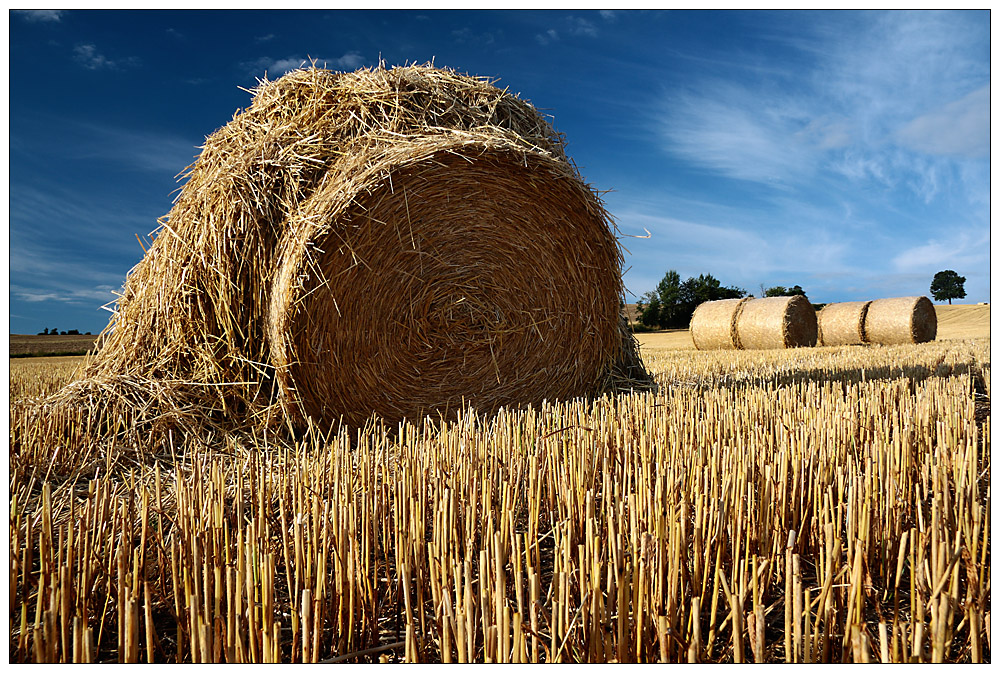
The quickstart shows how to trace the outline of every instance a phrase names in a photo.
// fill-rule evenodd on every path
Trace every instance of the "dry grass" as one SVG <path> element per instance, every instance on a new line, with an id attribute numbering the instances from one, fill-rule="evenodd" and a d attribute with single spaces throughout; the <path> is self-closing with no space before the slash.
<path id="1" fill-rule="evenodd" d="M 61 431 L 34 423 L 17 399 L 72 375 L 70 362 L 49 373 L 12 361 L 10 485 L 10 661 L 613 661 L 990 661 L 990 424 L 988 410 L 989 341 L 946 341 L 920 345 L 708 352 L 643 349 L 661 391 L 556 404 L 497 415 L 325 436 L 314 430 L 293 444 L 269 434 L 183 437 L 139 447 L 150 438 L 123 431 L 112 445 L 89 434 L 87 416 L 63 417 Z M 87 450 L 67 453 L 67 434 Z"/>

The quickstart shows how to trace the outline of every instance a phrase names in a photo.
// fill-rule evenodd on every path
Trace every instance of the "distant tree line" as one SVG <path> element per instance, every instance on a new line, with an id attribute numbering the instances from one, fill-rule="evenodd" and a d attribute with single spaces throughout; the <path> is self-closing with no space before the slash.
<path id="1" fill-rule="evenodd" d="M 720 281 L 710 274 L 700 274 L 696 277 L 690 277 L 682 282 L 677 271 L 669 270 L 653 291 L 645 293 L 636 303 L 638 322 L 647 328 L 676 329 L 687 328 L 696 307 L 703 302 L 746 297 L 747 293 L 744 289 L 733 286 L 723 286 Z M 799 284 L 790 288 L 783 286 L 776 286 L 765 288 L 761 285 L 762 296 L 769 297 L 802 295 L 804 298 L 807 294 Z"/>
<path id="2" fill-rule="evenodd" d="M 783 286 L 776 286 L 768 288 L 763 291 L 763 297 L 795 296 L 797 295 L 805 297 L 806 293 L 800 285 L 796 285 L 790 288 L 787 288 Z"/>
<path id="3" fill-rule="evenodd" d="M 696 307 L 706 301 L 743 297 L 747 294 L 745 290 L 739 288 L 722 286 L 720 281 L 710 274 L 701 274 L 696 277 L 690 277 L 682 282 L 677 271 L 671 269 L 658 284 L 655 290 L 645 293 L 637 303 L 638 320 L 642 325 L 652 328 L 686 328 Z"/>
<path id="4" fill-rule="evenodd" d="M 38 333 L 38 335 L 64 335 L 79 335 L 81 334 L 78 329 L 66 330 L 61 332 L 56 328 L 48 329 L 50 328 L 45 328 L 43 331 Z M 85 335 L 91 335 L 90 331 L 83 333 Z"/>

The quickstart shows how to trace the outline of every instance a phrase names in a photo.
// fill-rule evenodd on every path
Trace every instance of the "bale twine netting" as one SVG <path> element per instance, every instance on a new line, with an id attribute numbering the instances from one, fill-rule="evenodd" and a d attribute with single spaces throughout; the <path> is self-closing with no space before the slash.
<path id="1" fill-rule="evenodd" d="M 935 309 L 931 301 L 926 296 L 881 299 L 872 301 L 865 317 L 864 327 L 867 343 L 888 345 L 922 343 L 932 341 L 936 338 L 937 326 L 937 318 Z"/>
<path id="2" fill-rule="evenodd" d="M 817 340 L 817 325 L 816 312 L 805 297 L 798 295 L 789 297 L 769 297 L 749 300 L 741 308 L 736 324 L 737 339 L 738 347 L 742 349 L 774 349 L 816 346 Z"/>
<path id="3" fill-rule="evenodd" d="M 695 347 L 700 350 L 727 349 L 739 349 L 736 328 L 738 318 L 743 306 L 750 298 L 739 298 L 705 302 L 697 306 L 690 321 L 689 327 Z"/>
<path id="4" fill-rule="evenodd" d="M 530 104 L 486 81 L 426 65 L 338 73 L 308 67 L 257 87 L 250 107 L 208 138 L 146 256 L 129 276 L 103 344 L 82 380 L 63 392 L 63 398 L 101 400 L 147 419 L 183 425 L 197 418 L 246 425 L 316 422 L 359 425 L 376 416 L 390 423 L 430 415 L 452 416 L 466 404 L 487 413 L 500 408 L 651 386 L 653 381 L 639 358 L 637 344 L 622 319 L 621 255 L 612 219 L 564 153 L 563 139 Z"/>
<path id="5" fill-rule="evenodd" d="M 817 315 L 819 343 L 824 346 L 860 345 L 867 342 L 865 330 L 865 320 L 871 301 L 863 302 L 848 302 L 827 304 Z"/>

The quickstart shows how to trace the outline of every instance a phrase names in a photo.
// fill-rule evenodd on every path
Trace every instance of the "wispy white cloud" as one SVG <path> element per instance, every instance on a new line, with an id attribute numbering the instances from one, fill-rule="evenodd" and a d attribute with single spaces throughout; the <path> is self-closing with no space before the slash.
<path id="1" fill-rule="evenodd" d="M 91 70 L 122 70 L 139 66 L 139 60 L 135 57 L 128 57 L 112 60 L 99 51 L 94 44 L 79 44 L 74 47 L 73 53 L 74 55 L 74 60 L 85 68 Z"/>
<path id="2" fill-rule="evenodd" d="M 725 285 L 736 285 L 754 293 L 759 284 L 801 284 L 810 290 L 809 281 L 818 268 L 830 273 L 852 273 L 847 260 L 851 253 L 853 233 L 826 226 L 796 226 L 774 229 L 765 227 L 766 213 L 741 212 L 709 206 L 702 220 L 676 218 L 653 214 L 646 210 L 625 210 L 615 215 L 622 231 L 650 231 L 650 239 L 623 239 L 626 250 L 626 266 L 636 269 L 625 276 L 626 286 L 637 295 L 653 287 L 667 268 L 674 268 L 684 277 L 710 272 Z M 666 202 L 655 210 L 670 212 L 672 203 Z M 655 269 L 659 276 L 649 276 L 639 269 Z M 817 284 L 813 289 L 823 292 Z"/>
<path id="3" fill-rule="evenodd" d="M 31 154 L 42 152 L 55 156 L 60 160 L 90 161 L 95 160 L 109 161 L 129 169 L 159 173 L 172 177 L 176 176 L 192 163 L 200 151 L 198 147 L 203 143 L 204 137 L 182 138 L 174 135 L 137 128 L 127 128 L 96 123 L 81 122 L 71 118 L 59 117 L 48 117 L 38 120 L 39 124 L 47 124 L 47 143 L 31 143 Z M 11 147 L 12 153 L 24 151 L 21 143 L 16 138 Z"/>
<path id="4" fill-rule="evenodd" d="M 56 10 L 33 9 L 29 10 L 13 10 L 13 13 L 21 17 L 28 22 L 32 23 L 59 22 L 65 13 L 65 10 Z"/>
<path id="5" fill-rule="evenodd" d="M 106 285 L 89 287 L 85 287 L 75 284 L 71 285 L 61 284 L 55 287 L 27 287 L 19 285 L 11 285 L 10 290 L 12 296 L 23 301 L 34 303 L 57 301 L 70 304 L 102 306 L 116 300 L 116 292 L 121 292 L 121 286 L 115 287 Z"/>
<path id="6" fill-rule="evenodd" d="M 600 10 L 599 13 L 602 18 L 607 21 L 613 22 L 617 20 L 617 12 L 613 10 Z"/>
<path id="7" fill-rule="evenodd" d="M 544 46 L 555 43 L 561 40 L 563 36 L 596 38 L 599 34 L 598 26 L 592 21 L 586 18 L 573 15 L 568 15 L 558 20 L 557 25 L 535 34 L 535 41 Z M 607 16 L 603 17 L 608 20 L 614 20 L 614 13 L 612 12 Z"/>
<path id="8" fill-rule="evenodd" d="M 469 27 L 463 27 L 463 28 L 452 31 L 452 35 L 459 44 L 472 44 L 484 46 L 493 45 L 497 40 L 497 36 L 491 31 L 477 32 Z"/>
<path id="9" fill-rule="evenodd" d="M 974 52 L 981 44 L 968 45 L 970 28 L 975 26 L 975 15 L 892 12 L 873 15 L 847 15 L 851 25 L 842 25 L 841 15 L 822 15 L 823 19 L 807 26 L 792 22 L 800 32 L 771 38 L 809 53 L 810 69 L 797 76 L 768 75 L 764 69 L 754 77 L 703 79 L 688 89 L 663 99 L 657 125 L 666 149 L 695 165 L 728 177 L 789 189 L 829 178 L 833 189 L 855 190 L 861 185 L 874 185 L 880 190 L 905 190 L 927 203 L 958 186 L 958 172 L 941 160 L 979 159 L 988 153 L 989 72 Z M 980 28 L 975 38 L 982 42 L 984 33 Z"/>
<path id="10" fill-rule="evenodd" d="M 366 60 L 358 51 L 350 51 L 337 58 L 329 59 L 294 55 L 283 58 L 261 57 L 253 61 L 243 63 L 242 67 L 255 77 L 261 77 L 266 74 L 269 78 L 274 79 L 294 70 L 310 66 L 314 60 L 317 66 L 340 71 L 349 71 L 354 70 L 364 65 Z"/>
<path id="11" fill-rule="evenodd" d="M 989 261 L 989 233 L 978 229 L 950 230 L 948 238 L 934 238 L 915 246 L 906 248 L 894 257 L 892 261 L 893 268 L 900 272 L 919 272 L 932 273 L 945 268 L 966 268 L 979 266 Z"/>
<path id="12" fill-rule="evenodd" d="M 551 28 L 542 33 L 535 34 L 535 39 L 540 45 L 545 46 L 551 43 L 559 40 L 559 35 L 557 30 Z"/>
<path id="13" fill-rule="evenodd" d="M 905 147 L 931 155 L 976 158 L 989 154 L 989 139 L 990 133 L 989 118 L 990 110 L 989 85 L 980 88 L 958 99 L 918 117 L 907 124 L 897 132 L 896 138 Z"/>
<path id="14" fill-rule="evenodd" d="M 566 19 L 568 25 L 567 30 L 571 35 L 575 35 L 593 37 L 597 37 L 598 31 L 594 23 L 585 18 L 573 16 L 571 16 Z"/>
<path id="15" fill-rule="evenodd" d="M 804 178 L 814 172 L 815 164 L 808 131 L 811 120 L 796 111 L 795 102 L 763 99 L 739 84 L 717 81 L 706 84 L 704 93 L 679 93 L 666 103 L 668 112 L 659 129 L 669 149 L 692 163 L 734 178 L 767 183 L 778 186 Z"/>

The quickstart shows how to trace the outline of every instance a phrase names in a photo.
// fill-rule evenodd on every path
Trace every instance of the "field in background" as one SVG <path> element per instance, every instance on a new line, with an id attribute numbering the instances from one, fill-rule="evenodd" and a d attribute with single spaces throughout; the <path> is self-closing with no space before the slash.
<path id="1" fill-rule="evenodd" d="M 335 435 L 310 434 L 292 446 L 273 436 L 172 437 L 156 444 L 121 427 L 117 440 L 100 440 L 94 419 L 67 410 L 35 416 L 18 402 L 53 391 L 73 379 L 83 357 L 11 360 L 10 509 L 10 661 L 711 661 L 716 662 L 991 661 L 989 338 L 957 339 L 950 330 L 984 331 L 957 306 L 942 316 L 938 342 L 908 346 L 807 348 L 784 351 L 692 351 L 688 331 L 639 335 L 645 360 L 661 385 L 661 392 L 503 412 L 495 418 Z"/>
<path id="2" fill-rule="evenodd" d="M 94 335 L 22 335 L 10 334 L 9 339 L 9 350 L 11 356 L 24 355 L 38 355 L 74 353 L 84 353 L 92 349 L 98 337 Z"/>
<path id="3" fill-rule="evenodd" d="M 935 305 L 938 322 L 938 339 L 990 338 L 990 306 L 985 304 L 973 305 Z"/>

